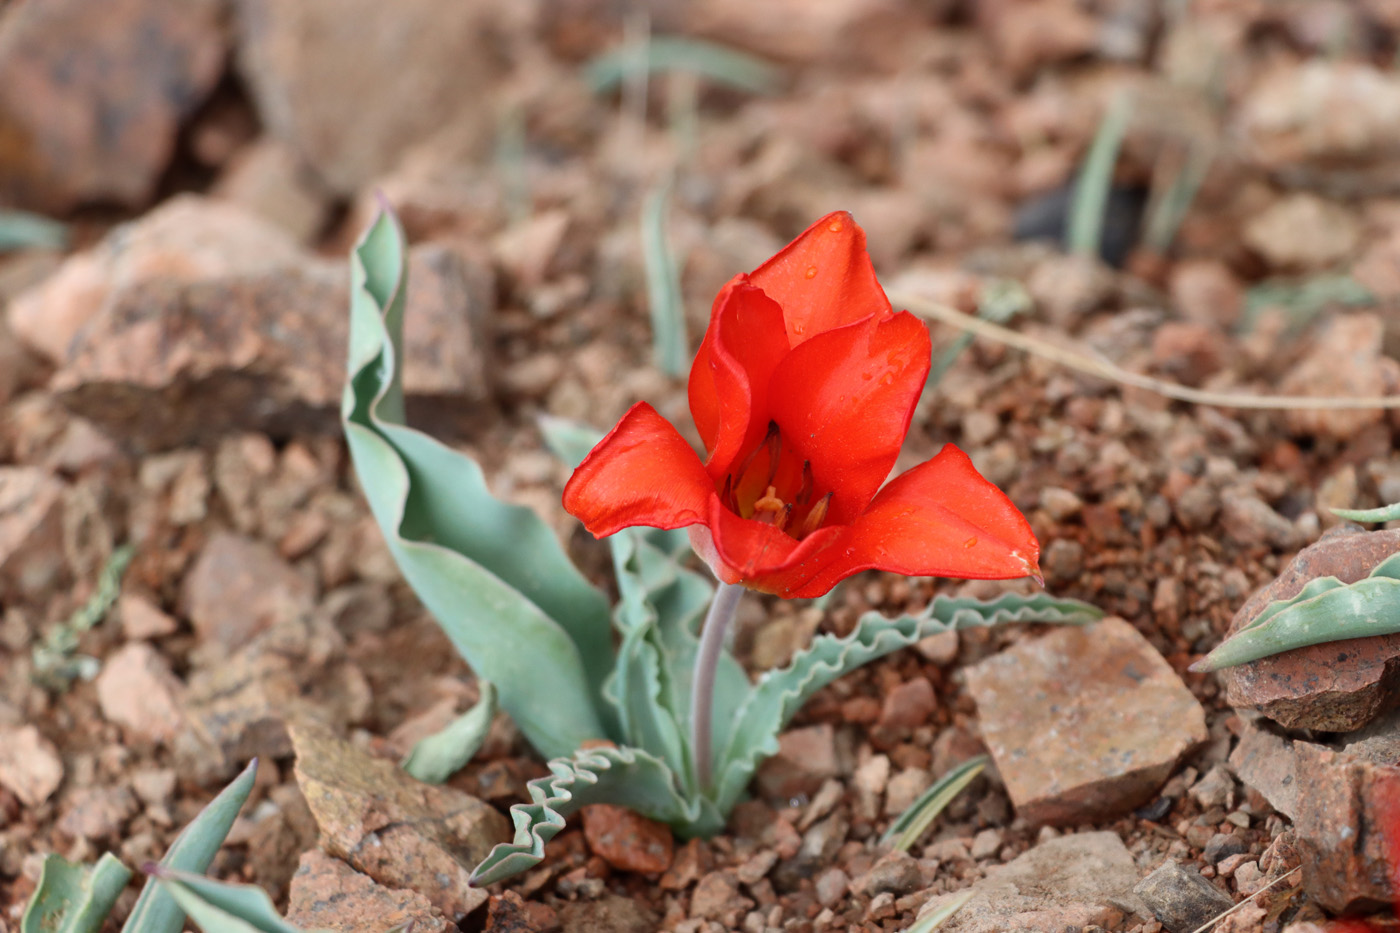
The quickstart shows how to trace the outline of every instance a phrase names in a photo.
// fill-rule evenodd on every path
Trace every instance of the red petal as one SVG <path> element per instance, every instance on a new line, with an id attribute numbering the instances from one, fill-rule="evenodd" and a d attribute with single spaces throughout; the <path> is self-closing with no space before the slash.
<path id="1" fill-rule="evenodd" d="M 709 535 L 697 528 L 692 531 L 692 541 L 700 555 L 725 582 L 742 583 L 751 588 L 785 597 L 789 597 L 829 563 L 831 545 L 840 539 L 845 529 L 830 527 L 822 529 L 799 541 L 769 524 L 741 517 L 725 508 L 716 495 L 712 500 L 707 522 Z"/>
<path id="2" fill-rule="evenodd" d="M 890 303 L 878 281 L 866 250 L 865 234 L 848 212 L 836 212 L 823 217 L 749 276 L 750 281 L 775 300 L 783 308 L 789 340 L 795 346 L 821 333 L 872 315 L 886 317 L 892 313 Z"/>
<path id="3" fill-rule="evenodd" d="M 709 500 L 714 494 L 714 486 L 695 452 L 673 427 L 647 403 L 637 403 L 623 417 L 615 428 L 595 447 L 574 472 L 564 490 L 563 503 L 566 510 L 580 519 L 591 533 L 601 538 L 633 525 L 670 529 L 704 521 Z"/>
<path id="4" fill-rule="evenodd" d="M 707 468 L 716 481 L 728 473 L 733 463 L 761 441 L 769 423 L 769 384 L 779 361 L 790 352 L 780 306 L 740 275 L 726 285 L 716 300 L 709 329 L 690 372 L 688 391 L 692 415 L 709 454 Z"/>
<path id="5" fill-rule="evenodd" d="M 862 512 L 893 468 L 929 369 L 931 349 L 926 327 L 906 311 L 880 322 L 872 318 L 816 336 L 792 351 L 774 372 L 771 407 L 785 442 L 812 464 L 816 490 L 834 492 L 827 520 L 832 524 L 849 524 Z"/>
<path id="6" fill-rule="evenodd" d="M 840 580 L 862 570 L 874 568 L 912 576 L 938 576 L 969 579 L 1010 579 L 1036 574 L 1040 547 L 1026 519 L 1004 494 L 976 471 L 968 457 L 953 445 L 946 445 L 936 457 L 898 476 L 879 492 L 869 507 L 847 530 L 840 547 L 831 549 L 838 557 L 795 594 L 806 599 L 824 594 Z"/>

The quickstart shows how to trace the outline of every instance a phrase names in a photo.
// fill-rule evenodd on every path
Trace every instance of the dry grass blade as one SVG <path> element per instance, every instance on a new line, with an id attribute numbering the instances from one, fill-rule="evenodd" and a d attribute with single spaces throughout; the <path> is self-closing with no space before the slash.
<path id="1" fill-rule="evenodd" d="M 1087 153 L 1076 182 L 1067 222 L 1067 243 L 1071 252 L 1082 255 L 1098 256 L 1102 240 L 1104 223 L 1115 166 L 1131 113 L 1132 100 L 1125 92 L 1113 99 L 1103 116 L 1098 130 Z"/>
<path id="2" fill-rule="evenodd" d="M 1261 894 L 1276 886 L 1302 869 L 1300 865 L 1266 885 L 1258 891 L 1242 900 L 1231 908 L 1223 912 L 1195 930 L 1191 933 L 1205 933 L 1221 920 L 1241 909 Z"/>
<path id="3" fill-rule="evenodd" d="M 1057 363 L 1071 369 L 1124 385 L 1132 386 L 1179 401 L 1227 408 L 1275 410 L 1343 410 L 1400 408 L 1400 395 L 1356 398 L 1236 394 L 1209 392 L 1129 371 L 1110 363 L 1076 351 L 1065 349 L 985 320 L 966 315 L 955 309 L 909 293 L 892 293 L 890 297 L 892 302 L 922 317 L 944 323 Z"/>
<path id="4" fill-rule="evenodd" d="M 974 892 L 968 889 L 942 906 L 918 919 L 905 933 L 931 933 L 949 919 L 971 899 Z"/>

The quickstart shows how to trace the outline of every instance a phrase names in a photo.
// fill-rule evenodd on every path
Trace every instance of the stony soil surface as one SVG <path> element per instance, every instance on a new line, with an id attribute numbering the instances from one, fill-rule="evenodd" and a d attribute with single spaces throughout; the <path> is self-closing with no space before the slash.
<path id="1" fill-rule="evenodd" d="M 967 347 L 920 403 L 899 469 L 955 442 L 1025 510 L 1042 542 L 1047 588 L 1110 614 L 1087 631 L 1027 626 L 935 637 L 836 682 L 804 708 L 722 836 L 686 843 L 620 809 L 589 810 L 554 841 L 544 866 L 482 893 L 461 882 L 543 767 L 502 717 L 478 757 L 442 789 L 414 785 L 392 763 L 477 698 L 473 677 L 403 583 L 356 488 L 337 423 L 346 331 L 346 251 L 382 194 L 400 210 L 413 244 L 406 356 L 411 420 L 479 457 L 499 494 L 544 514 L 604 588 L 608 556 L 558 505 L 566 470 L 547 453 L 535 425 L 543 412 L 607 427 L 638 398 L 687 425 L 684 385 L 652 366 L 639 221 L 646 192 L 675 173 L 669 225 L 694 342 L 716 291 L 830 209 L 855 213 L 886 287 L 973 311 L 1018 282 L 1026 294 L 1012 328 L 1164 380 L 1223 393 L 1377 396 L 1400 392 L 1400 17 L 1392 1 L 844 0 L 819 5 L 662 0 L 647 7 L 588 0 L 497 2 L 326 0 L 0 1 L 0 202 L 68 222 L 71 245 L 0 252 L 0 930 L 16 930 L 44 854 L 148 862 L 252 755 L 263 761 L 254 794 L 211 873 L 264 886 L 300 925 L 376 933 L 413 918 L 421 931 L 897 931 L 962 891 L 973 895 L 944 930 L 1186 932 L 1257 893 L 1216 931 L 1274 931 L 1385 907 L 1385 839 L 1378 829 L 1400 761 L 1400 636 L 1327 646 L 1212 676 L 1186 671 L 1230 629 L 1321 573 L 1355 580 L 1400 546 L 1400 533 L 1340 529 L 1328 509 L 1400 502 L 1399 416 L 1376 409 L 1259 411 L 1168 402 L 981 339 Z M 863 574 L 825 608 L 752 597 L 743 605 L 736 649 L 753 673 L 782 663 L 816 632 L 846 632 L 863 610 L 905 611 L 941 592 L 985 596 L 1031 584 L 965 584 Z M 776 70 L 767 94 L 685 76 L 595 94 L 583 63 L 647 31 L 706 39 L 761 56 Z M 1061 229 L 1066 194 L 1104 111 L 1124 91 L 1134 100 L 1110 203 L 1103 262 L 1020 235 Z M 941 773 L 984 751 L 993 763 L 906 855 L 877 844 L 885 827 Z M 113 608 L 64 654 L 52 639 L 92 597 L 121 545 L 134 549 Z M 1205 172 L 1174 237 L 1158 202 L 1192 164 Z M 952 328 L 932 325 L 936 361 L 959 340 Z M 115 931 L 137 897 L 132 884 L 107 927 Z"/>

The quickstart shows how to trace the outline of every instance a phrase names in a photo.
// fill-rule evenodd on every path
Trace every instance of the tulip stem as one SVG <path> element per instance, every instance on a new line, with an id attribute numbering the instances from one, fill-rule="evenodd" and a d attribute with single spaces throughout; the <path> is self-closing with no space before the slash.
<path id="1" fill-rule="evenodd" d="M 711 740 L 715 675 L 727 631 L 735 615 L 738 604 L 744 590 L 743 585 L 720 582 L 708 611 L 700 637 L 698 654 L 693 674 L 691 697 L 691 746 L 699 788 L 703 792 L 709 789 L 711 781 Z"/>

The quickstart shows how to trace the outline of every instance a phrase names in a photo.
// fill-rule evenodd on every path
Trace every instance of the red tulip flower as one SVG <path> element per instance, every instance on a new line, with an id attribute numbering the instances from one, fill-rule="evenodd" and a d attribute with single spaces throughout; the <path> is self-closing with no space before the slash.
<path id="1" fill-rule="evenodd" d="M 894 313 L 866 253 L 864 232 L 847 213 L 828 214 L 751 274 L 735 276 L 714 301 L 710 324 L 689 376 L 689 407 L 708 455 L 703 462 L 675 428 L 646 403 L 636 404 L 578 467 L 564 491 L 564 507 L 600 538 L 630 526 L 690 527 L 693 545 L 721 580 L 785 597 L 819 597 L 847 576 L 873 568 L 909 575 L 986 579 L 1037 576 L 1039 544 L 1019 510 L 953 446 L 884 484 L 894 466 L 931 364 L 927 327 L 908 312 Z"/>

